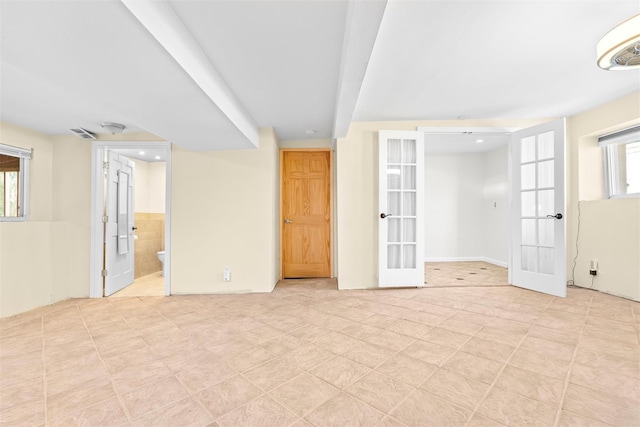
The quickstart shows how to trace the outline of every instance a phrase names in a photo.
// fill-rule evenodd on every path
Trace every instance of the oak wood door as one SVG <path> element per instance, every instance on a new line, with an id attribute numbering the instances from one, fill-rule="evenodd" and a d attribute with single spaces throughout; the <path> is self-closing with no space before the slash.
<path id="1" fill-rule="evenodd" d="M 331 180 L 330 151 L 282 151 L 282 236 L 283 278 L 331 277 Z"/>

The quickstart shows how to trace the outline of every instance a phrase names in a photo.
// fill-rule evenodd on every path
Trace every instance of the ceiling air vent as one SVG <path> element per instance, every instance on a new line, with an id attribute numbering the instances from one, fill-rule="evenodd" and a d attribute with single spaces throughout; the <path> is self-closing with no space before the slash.
<path id="1" fill-rule="evenodd" d="M 77 136 L 83 139 L 97 139 L 96 134 L 92 132 L 82 128 L 71 128 L 73 129 L 68 129 Z"/>

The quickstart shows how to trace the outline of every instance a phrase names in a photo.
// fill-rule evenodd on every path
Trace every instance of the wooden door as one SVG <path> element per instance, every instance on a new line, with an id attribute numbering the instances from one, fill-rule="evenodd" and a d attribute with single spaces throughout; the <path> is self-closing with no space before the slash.
<path id="1" fill-rule="evenodd" d="M 282 238 L 283 278 L 318 277 L 331 277 L 331 174 L 330 151 L 282 151 L 281 179 L 282 183 Z"/>

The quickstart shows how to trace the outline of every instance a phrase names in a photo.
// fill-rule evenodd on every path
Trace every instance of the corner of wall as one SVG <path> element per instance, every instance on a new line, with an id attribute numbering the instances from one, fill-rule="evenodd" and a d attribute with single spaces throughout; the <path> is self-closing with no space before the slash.
<path id="1" fill-rule="evenodd" d="M 603 173 L 601 149 L 597 145 L 598 136 L 626 128 L 640 123 L 640 92 L 637 91 L 571 117 L 568 121 L 567 162 L 567 264 L 568 280 L 573 280 L 577 286 L 591 287 L 593 278 L 593 288 L 603 292 L 640 301 L 640 268 L 637 262 L 640 257 L 640 199 L 603 199 Z M 600 271 L 595 278 L 589 275 L 590 261 L 598 259 Z"/>

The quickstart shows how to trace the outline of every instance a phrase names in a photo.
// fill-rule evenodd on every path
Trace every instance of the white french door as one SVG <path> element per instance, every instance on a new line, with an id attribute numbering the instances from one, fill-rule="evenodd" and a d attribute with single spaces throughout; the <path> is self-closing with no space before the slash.
<path id="1" fill-rule="evenodd" d="M 131 160 L 109 149 L 108 156 L 106 195 L 105 205 L 106 209 L 105 238 L 105 266 L 106 274 L 105 279 L 104 296 L 110 295 L 133 283 L 134 279 L 134 193 L 135 165 Z"/>
<path id="2" fill-rule="evenodd" d="M 419 131 L 379 131 L 379 283 L 379 287 L 394 287 L 423 286 L 424 280 L 424 133 Z"/>
<path id="3" fill-rule="evenodd" d="M 512 231 L 512 285 L 565 298 L 566 294 L 565 191 L 565 120 L 561 119 L 512 133 L 511 142 L 512 149 L 511 166 L 511 189 L 512 207 L 511 211 Z"/>

